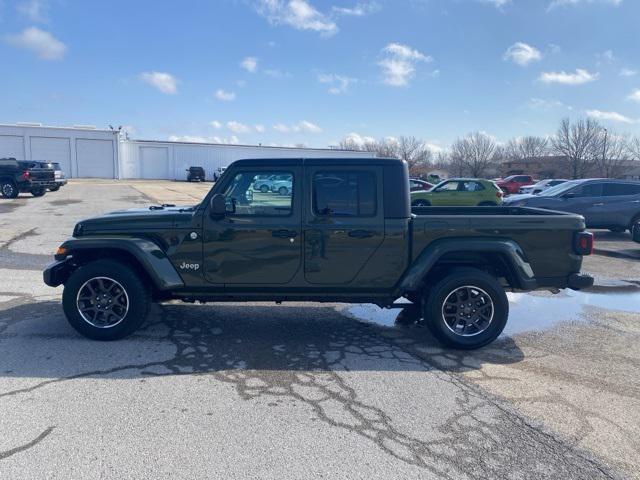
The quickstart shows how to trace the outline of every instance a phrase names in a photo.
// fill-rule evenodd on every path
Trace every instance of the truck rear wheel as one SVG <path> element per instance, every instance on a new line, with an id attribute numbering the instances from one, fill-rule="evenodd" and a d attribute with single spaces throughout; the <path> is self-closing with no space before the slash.
<path id="1" fill-rule="evenodd" d="M 19 191 L 17 187 L 12 181 L 8 180 L 0 180 L 0 192 L 3 198 L 8 198 L 12 199 L 18 197 Z"/>
<path id="2" fill-rule="evenodd" d="M 109 341 L 124 338 L 140 327 L 147 317 L 151 301 L 149 289 L 135 272 L 121 262 L 106 260 L 98 260 L 82 266 L 72 273 L 65 285 L 63 293 L 63 308 L 68 321 L 74 329 L 84 336 L 94 340 Z"/>
<path id="3" fill-rule="evenodd" d="M 31 189 L 31 194 L 35 197 L 40 197 L 45 195 L 46 191 L 46 189 L 44 188 L 36 188 L 32 190 Z"/>
<path id="4" fill-rule="evenodd" d="M 476 349 L 489 344 L 499 336 L 507 322 L 509 306 L 505 291 L 495 278 L 480 270 L 472 268 L 464 268 L 452 272 L 434 286 L 423 303 L 423 317 L 427 326 L 436 339 L 450 347 L 460 349 Z"/>

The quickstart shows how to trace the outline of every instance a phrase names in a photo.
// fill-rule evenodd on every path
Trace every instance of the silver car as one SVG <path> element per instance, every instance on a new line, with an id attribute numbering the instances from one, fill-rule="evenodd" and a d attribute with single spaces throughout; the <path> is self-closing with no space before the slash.
<path id="1" fill-rule="evenodd" d="M 528 194 L 508 196 L 504 202 L 504 206 L 523 206 L 541 208 L 579 214 L 584 217 L 588 228 L 605 228 L 615 232 L 631 231 L 635 223 L 640 222 L 640 182 L 636 181 L 605 179 L 584 179 L 568 181 L 548 189 L 537 195 Z"/>
<path id="2" fill-rule="evenodd" d="M 566 179 L 546 179 L 538 182 L 532 185 L 528 185 L 520 188 L 519 191 L 520 194 L 531 194 L 535 195 L 540 193 L 543 191 L 567 181 Z"/>

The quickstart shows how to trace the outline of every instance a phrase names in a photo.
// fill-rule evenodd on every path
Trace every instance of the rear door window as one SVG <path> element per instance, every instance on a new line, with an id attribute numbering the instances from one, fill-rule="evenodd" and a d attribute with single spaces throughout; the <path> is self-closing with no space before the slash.
<path id="1" fill-rule="evenodd" d="M 465 182 L 461 182 L 460 191 L 471 192 L 475 192 L 479 191 L 484 190 L 484 186 L 480 183 L 475 181 L 463 181 Z"/>
<path id="2" fill-rule="evenodd" d="M 369 172 L 321 171 L 314 174 L 312 182 L 312 206 L 314 214 L 322 216 L 326 215 L 352 217 L 368 217 L 375 216 L 377 208 L 376 187 L 376 179 L 373 173 Z"/>
<path id="3" fill-rule="evenodd" d="M 603 196 L 629 196 L 636 195 L 640 194 L 640 184 L 624 183 L 606 183 L 603 188 Z"/>

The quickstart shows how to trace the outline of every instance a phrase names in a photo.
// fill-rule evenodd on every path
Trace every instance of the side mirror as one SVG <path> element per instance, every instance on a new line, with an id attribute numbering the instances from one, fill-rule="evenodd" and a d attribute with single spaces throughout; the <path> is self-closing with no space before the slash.
<path id="1" fill-rule="evenodd" d="M 632 229 L 632 239 L 636 242 L 640 243 L 640 222 L 636 222 Z"/>
<path id="2" fill-rule="evenodd" d="M 225 216 L 226 212 L 226 197 L 221 194 L 215 194 L 210 201 L 210 215 L 213 216 L 221 217 Z"/>

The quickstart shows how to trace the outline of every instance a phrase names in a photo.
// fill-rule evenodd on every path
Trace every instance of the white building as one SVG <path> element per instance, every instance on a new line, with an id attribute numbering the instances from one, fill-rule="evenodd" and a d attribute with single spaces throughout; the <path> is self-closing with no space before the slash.
<path id="1" fill-rule="evenodd" d="M 236 160 L 247 158 L 321 158 L 325 157 L 340 158 L 369 157 L 371 153 L 324 149 L 276 147 L 139 140 L 127 139 L 116 131 L 99 129 L 87 126 L 61 127 L 50 127 L 37 124 L 17 124 L 13 125 L 0 125 L 0 158 L 13 157 L 19 160 L 45 160 L 59 163 L 69 178 L 166 179 L 182 180 L 186 178 L 186 170 L 191 166 L 202 166 L 205 170 L 207 178 L 211 178 L 214 172 Z"/>

